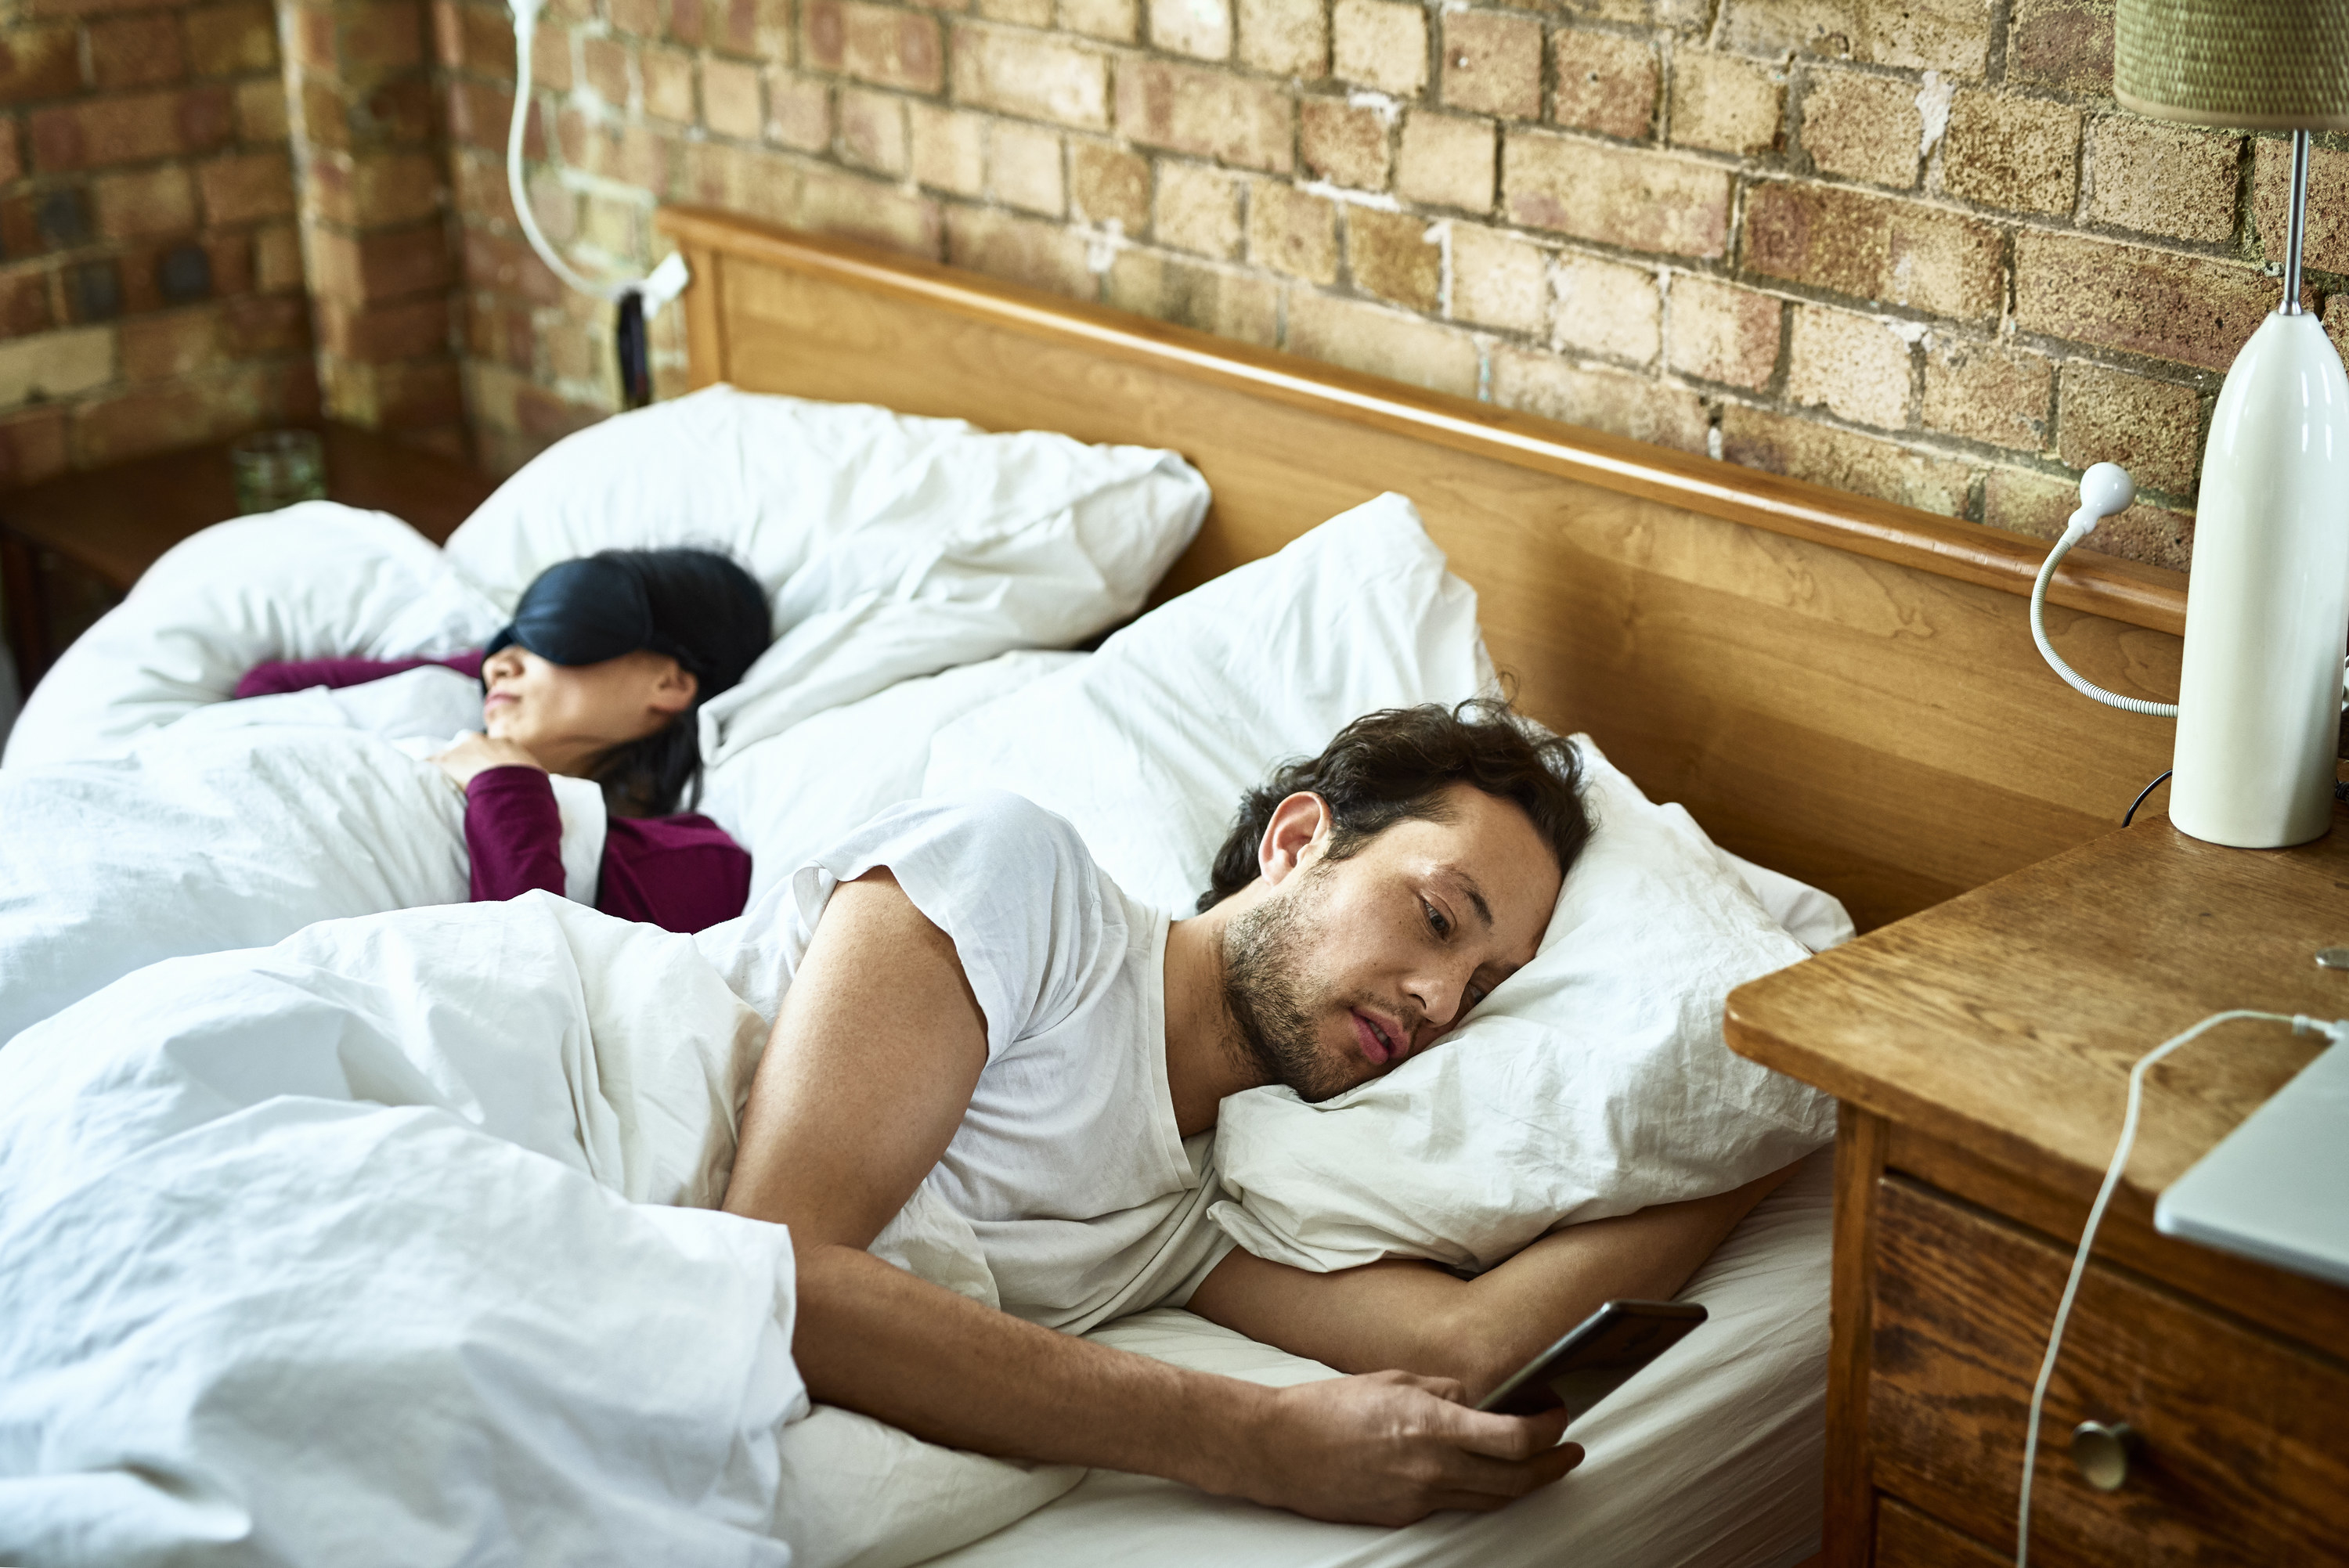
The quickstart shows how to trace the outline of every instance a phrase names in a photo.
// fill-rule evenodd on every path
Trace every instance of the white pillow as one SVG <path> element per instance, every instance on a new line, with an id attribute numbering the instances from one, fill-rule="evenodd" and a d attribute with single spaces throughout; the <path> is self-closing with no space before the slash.
<path id="1" fill-rule="evenodd" d="M 1217 1165 L 1239 1201 L 1219 1205 L 1216 1219 L 1251 1251 L 1310 1268 L 1336 1268 L 1396 1253 L 1484 1267 L 1559 1222 L 1722 1190 L 1789 1161 L 1832 1134 L 1832 1102 L 1729 1054 L 1719 1037 L 1719 1011 L 1731 985 L 1805 955 L 1682 811 L 1654 808 L 1585 741 L 1598 832 L 1568 884 L 1536 965 L 1501 987 L 1455 1037 L 1386 1078 L 1317 1108 L 1273 1088 L 1232 1098 L 1223 1107 Z M 1465 698 L 1490 685 L 1471 590 L 1449 575 L 1408 500 L 1390 494 L 1321 525 L 1275 556 L 1243 566 L 1140 619 L 1087 660 L 957 720 L 934 741 L 926 792 L 991 786 L 1018 790 L 1073 821 L 1110 875 L 1136 897 L 1188 913 L 1245 790 L 1286 758 L 1317 753 L 1341 725 L 1374 707 Z M 1593 1076 L 1586 1091 L 1561 1077 L 1578 1066 Z"/>
<path id="2" fill-rule="evenodd" d="M 752 855 L 751 906 L 771 886 L 889 807 L 920 795 L 934 737 L 945 724 L 1086 656 L 1076 653 L 1022 651 L 902 682 L 862 701 L 826 710 L 747 748 L 708 772 L 698 809 L 713 819 Z"/>
<path id="3" fill-rule="evenodd" d="M 1022 647 L 1068 645 L 1132 614 L 1195 533 L 1209 500 L 1204 480 L 1174 453 L 1133 446 L 1092 446 L 1049 432 L 988 433 L 960 421 L 909 417 L 883 408 L 748 394 L 723 386 L 598 423 L 559 442 L 511 478 L 449 541 L 448 554 L 496 603 L 508 608 L 545 565 L 608 547 L 698 544 L 732 552 L 770 593 L 779 639 L 740 686 L 703 707 L 703 757 L 714 764 L 816 712 L 869 696 L 898 681 Z"/>
<path id="4" fill-rule="evenodd" d="M 8 741 L 5 760 L 10 768 L 118 755 L 141 734 L 232 695 L 238 681 L 254 665 L 269 659 L 389 658 L 479 646 L 504 621 L 504 614 L 452 570 L 439 548 L 389 514 L 314 501 L 207 528 L 170 549 L 140 579 L 126 599 L 70 645 L 29 695 Z"/>

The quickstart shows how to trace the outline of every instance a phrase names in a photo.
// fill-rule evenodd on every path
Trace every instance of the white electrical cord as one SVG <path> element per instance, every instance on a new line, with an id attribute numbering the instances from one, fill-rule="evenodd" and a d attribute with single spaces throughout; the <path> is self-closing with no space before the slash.
<path id="1" fill-rule="evenodd" d="M 2349 1044 L 2349 1020 L 2323 1021 L 2307 1016 L 2238 1009 L 2215 1014 L 2151 1050 L 2133 1066 L 2129 1074 L 2126 1111 L 2116 1148 L 2092 1207 L 2053 1322 L 2047 1346 L 2030 1401 L 2018 1513 L 2016 1568 L 2027 1568 L 2033 1476 L 2044 1400 L 2057 1360 L 2067 1320 L 2090 1256 L 2095 1236 L 2128 1161 L 2139 1120 L 2145 1078 L 2149 1070 L 2174 1051 L 2221 1023 L 2255 1018 L 2291 1025 L 2295 1034 L 2325 1035 L 2336 1045 Z"/>
<path id="2" fill-rule="evenodd" d="M 616 302 L 632 292 L 639 295 L 645 320 L 649 322 L 662 307 L 681 294 L 690 276 L 681 255 L 672 252 L 644 279 L 596 282 L 574 269 L 548 241 L 540 227 L 526 192 L 523 176 L 523 144 L 530 101 L 535 21 L 544 0 L 512 0 L 517 60 L 517 80 L 507 145 L 506 170 L 510 194 L 520 223 L 532 248 L 567 285 L 582 293 Z"/>
<path id="3" fill-rule="evenodd" d="M 2157 703 L 2124 696 L 2104 689 L 2080 676 L 2054 650 L 2044 625 L 2044 601 L 2056 569 L 2074 546 L 2106 517 L 2124 511 L 2136 499 L 2133 481 L 2126 471 L 2116 464 L 2101 463 L 2092 466 L 2083 476 L 2080 490 L 2083 505 L 2071 515 L 2064 533 L 2043 563 L 2031 597 L 2029 620 L 2034 642 L 2046 662 L 2061 678 L 2081 694 L 2107 706 L 2145 716 L 2175 717 L 2178 711 L 2177 704 Z"/>

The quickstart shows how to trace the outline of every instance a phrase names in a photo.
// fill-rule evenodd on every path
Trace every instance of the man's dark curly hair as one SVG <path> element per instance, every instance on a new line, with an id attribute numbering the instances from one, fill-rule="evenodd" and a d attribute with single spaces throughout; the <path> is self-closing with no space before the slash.
<path id="1" fill-rule="evenodd" d="M 1257 850 L 1272 814 L 1283 799 L 1300 792 L 1319 794 L 1334 818 L 1327 861 L 1346 860 L 1383 830 L 1403 820 L 1447 820 L 1445 790 L 1463 782 L 1521 808 L 1556 854 L 1562 873 L 1571 867 L 1592 830 L 1578 797 L 1582 765 L 1572 743 L 1522 724 L 1505 701 L 1475 697 L 1450 708 L 1435 704 L 1374 711 L 1348 723 L 1317 758 L 1290 760 L 1244 796 L 1231 830 L 1213 861 L 1211 888 L 1197 900 L 1201 913 L 1244 888 L 1258 875 Z"/>

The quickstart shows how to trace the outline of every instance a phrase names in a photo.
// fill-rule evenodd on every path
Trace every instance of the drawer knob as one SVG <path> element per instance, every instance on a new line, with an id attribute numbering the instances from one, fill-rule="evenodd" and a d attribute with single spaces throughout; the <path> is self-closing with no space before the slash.
<path id="1" fill-rule="evenodd" d="M 2104 1423 L 2085 1420 L 2074 1429 L 2070 1442 L 2070 1452 L 2082 1477 L 2093 1488 L 2106 1492 L 2118 1490 L 2127 1480 L 2130 1460 L 2141 1444 L 2137 1432 L 2126 1422 Z"/>

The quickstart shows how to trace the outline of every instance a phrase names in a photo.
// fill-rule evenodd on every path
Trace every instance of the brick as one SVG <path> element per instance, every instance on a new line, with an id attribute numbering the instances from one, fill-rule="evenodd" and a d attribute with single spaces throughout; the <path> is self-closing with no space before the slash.
<path id="1" fill-rule="evenodd" d="M 1004 22 L 1037 29 L 1049 28 L 1053 22 L 1053 0 L 975 0 L 976 14 L 988 20 Z"/>
<path id="2" fill-rule="evenodd" d="M 1647 139 L 1652 130 L 1661 74 L 1654 48 L 1646 40 L 1578 30 L 1562 30 L 1552 37 L 1557 82 L 1551 118 L 1560 125 L 1627 139 Z"/>
<path id="3" fill-rule="evenodd" d="M 252 236 L 254 285 L 263 293 L 279 293 L 302 287 L 305 278 L 298 230 L 291 223 L 264 228 Z"/>
<path id="4" fill-rule="evenodd" d="M 1070 203 L 1075 219 L 1102 226 L 1114 226 L 1128 235 L 1138 235 L 1149 229 L 1151 171 L 1146 160 L 1109 144 L 1072 140 L 1070 149 Z"/>
<path id="5" fill-rule="evenodd" d="M 163 86 L 182 80 L 188 74 L 188 59 L 178 16 L 167 10 L 111 18 L 91 24 L 88 29 L 88 49 L 95 86 L 100 90 Z"/>
<path id="6" fill-rule="evenodd" d="M 843 88 L 838 100 L 838 147 L 843 159 L 853 165 L 891 175 L 904 174 L 908 166 L 908 144 L 905 101 L 896 96 Z"/>
<path id="7" fill-rule="evenodd" d="M 116 328 L 90 325 L 0 341 L 0 407 L 13 407 L 36 400 L 63 400 L 86 393 L 114 379 Z"/>
<path id="8" fill-rule="evenodd" d="M 1229 0 L 1148 0 L 1150 40 L 1155 47 L 1207 60 L 1224 60 L 1231 55 L 1234 40 L 1234 19 Z"/>
<path id="9" fill-rule="evenodd" d="M 2009 83 L 2032 85 L 2075 97 L 2106 97 L 2112 91 L 2115 37 L 2114 0 L 2014 0 L 2010 16 L 2005 76 Z"/>
<path id="10" fill-rule="evenodd" d="M 2304 266 L 2332 272 L 2349 270 L 2349 152 L 2312 146 L 2303 241 Z M 2291 158 L 2289 139 L 2268 137 L 2255 143 L 2253 179 L 2253 217 L 2263 254 L 2281 263 L 2287 248 Z"/>
<path id="11" fill-rule="evenodd" d="M 264 424 L 316 415 L 315 377 L 306 365 L 230 366 L 204 377 L 142 387 L 74 409 L 72 440 L 79 465 L 95 466 L 163 450 L 206 443 Z"/>
<path id="12" fill-rule="evenodd" d="M 311 235 L 312 280 L 315 294 L 350 304 L 378 301 L 447 287 L 455 275 L 442 228 L 438 222 L 355 237 L 323 229 Z"/>
<path id="13" fill-rule="evenodd" d="M 629 99 L 628 51 L 625 46 L 609 39 L 588 37 L 581 40 L 580 65 L 585 86 L 606 105 L 615 108 L 624 108 Z M 511 103 L 512 93 L 509 88 L 504 95 Z"/>
<path id="14" fill-rule="evenodd" d="M 1661 305 L 1657 277 L 1652 271 L 1578 256 L 1560 256 L 1552 279 L 1557 305 L 1552 333 L 1553 344 L 1645 366 L 1653 362 L 1661 346 Z"/>
<path id="15" fill-rule="evenodd" d="M 638 60 L 645 114 L 680 124 L 691 124 L 697 120 L 693 57 L 678 50 L 651 46 L 643 50 Z"/>
<path id="16" fill-rule="evenodd" d="M 1050 120 L 1090 129 L 1105 129 L 1110 122 L 1106 61 L 1090 50 L 988 27 L 959 24 L 954 31 L 953 97 L 963 103 L 1025 118 Z M 1134 134 L 1125 124 L 1128 85 L 1143 73 L 1134 66 L 1119 73 L 1120 129 Z M 1176 117 L 1172 104 L 1161 104 L 1157 119 L 1169 122 Z M 1171 84 L 1162 89 L 1171 97 Z"/>
<path id="17" fill-rule="evenodd" d="M 1116 82 L 1116 128 L 1131 139 L 1248 169 L 1277 172 L 1289 170 L 1293 136 L 1291 99 L 1275 84 L 1223 71 L 1140 58 L 1122 65 Z"/>
<path id="18" fill-rule="evenodd" d="M 2074 207 L 2082 118 L 2077 109 L 2048 100 L 1982 90 L 1961 90 L 1953 97 L 1942 157 L 1942 182 L 1947 191 L 1985 205 L 2023 211 L 2068 214 Z"/>
<path id="19" fill-rule="evenodd" d="M 322 307 L 318 312 L 321 348 L 340 357 L 357 362 L 378 363 L 437 356 L 450 351 L 450 303 L 447 298 L 427 297 L 357 310 L 338 306 Z M 264 328 L 267 324 L 258 316 L 239 326 L 247 333 Z M 521 321 L 527 353 L 528 319 L 525 313 Z"/>
<path id="20" fill-rule="evenodd" d="M 1444 253 L 1442 230 L 1420 217 L 1357 206 L 1348 208 L 1345 222 L 1347 259 L 1351 278 L 1358 290 L 1386 301 L 1431 314 L 1438 311 L 1443 304 Z"/>
<path id="21" fill-rule="evenodd" d="M 769 118 L 764 136 L 780 145 L 805 151 L 819 151 L 828 148 L 832 140 L 832 99 L 830 88 L 819 79 L 778 68 L 768 73 Z"/>
<path id="22" fill-rule="evenodd" d="M 1338 77 L 1405 97 L 1416 96 L 1427 84 L 1427 44 L 1426 14 L 1421 6 L 1404 0 L 1336 0 L 1332 12 L 1333 72 Z"/>
<path id="23" fill-rule="evenodd" d="M 573 86 L 572 54 L 569 35 L 543 24 L 534 30 L 532 45 L 533 84 L 557 92 L 568 93 Z"/>
<path id="24" fill-rule="evenodd" d="M 698 47 L 705 41 L 708 21 L 707 9 L 701 0 L 668 0 L 665 30 L 671 38 L 690 47 Z"/>
<path id="25" fill-rule="evenodd" d="M 1396 191 L 1408 201 L 1483 212 L 1491 211 L 1495 194 L 1495 129 L 1489 121 L 1423 110 L 1413 110 L 1404 123 L 1395 180 Z"/>
<path id="26" fill-rule="evenodd" d="M 2206 243 L 2224 242 L 2233 237 L 2243 138 L 2127 116 L 2116 116 L 2092 120 L 2087 132 L 2088 222 Z"/>
<path id="27" fill-rule="evenodd" d="M 108 238 L 125 239 L 182 232 L 198 227 L 193 186 L 184 167 L 170 165 L 140 172 L 107 176 L 93 181 L 92 190 L 99 232 Z"/>
<path id="28" fill-rule="evenodd" d="M 1974 470 L 1965 463 L 1791 416 L 1731 404 L 1722 409 L 1723 456 L 1740 465 L 1818 482 L 1840 490 L 1869 496 L 1946 516 L 1962 516 L 1969 501 Z"/>
<path id="29" fill-rule="evenodd" d="M 1475 397 L 1480 378 L 1480 355 L 1475 340 L 1461 331 L 1383 307 L 1299 290 L 1292 292 L 1288 311 L 1286 346 L 1292 352 L 1349 368 L 1465 397 Z"/>
<path id="30" fill-rule="evenodd" d="M 2037 451 L 2048 447 L 2052 370 L 2044 356 L 2005 346 L 1941 338 L 1928 344 L 1921 414 L 1926 428 L 2018 450 Z"/>
<path id="31" fill-rule="evenodd" d="M 2059 535 L 2078 502 L 2076 480 L 2054 479 L 2029 470 L 1992 468 L 1985 483 L 1984 515 L 1990 525 L 2049 541 Z M 2082 548 L 2183 572 L 2189 566 L 2194 524 L 2193 515 L 2140 501 L 2123 513 L 2105 521 L 2084 540 Z"/>
<path id="32" fill-rule="evenodd" d="M 58 409 L 38 409 L 0 420 L 0 488 L 14 488 L 36 484 L 65 471 L 68 463 L 66 414 Z"/>
<path id="33" fill-rule="evenodd" d="M 1543 41 L 1539 19 L 1491 12 L 1454 11 L 1444 14 L 1441 57 L 1442 101 L 1450 108 L 1528 120 L 1540 119 L 1542 103 Z"/>
<path id="34" fill-rule="evenodd" d="M 110 257 L 67 267 L 62 275 L 68 318 L 77 325 L 110 320 L 123 314 L 128 294 L 124 280 L 126 269 L 133 279 L 141 281 L 146 296 L 137 302 L 139 309 L 155 307 L 151 265 L 125 268 L 119 259 Z M 152 253 L 143 259 L 151 264 Z"/>
<path id="35" fill-rule="evenodd" d="M 2016 238 L 2015 320 L 2021 328 L 2098 346 L 2223 371 L 2275 303 L 2276 286 L 2250 266 L 2092 239 L 2024 230 Z"/>
<path id="36" fill-rule="evenodd" d="M 23 176 L 26 170 L 16 119 L 0 115 L 0 186 L 11 184 Z"/>
<path id="37" fill-rule="evenodd" d="M 1725 13 L 1716 41 L 1740 53 L 1769 57 L 1793 52 L 1979 79 L 1986 74 L 1992 27 L 1991 0 L 1723 0 Z"/>
<path id="38" fill-rule="evenodd" d="M 266 5 L 198 5 L 185 12 L 188 27 L 188 67 L 196 75 L 243 75 L 277 68 L 277 15 Z"/>
<path id="39" fill-rule="evenodd" d="M 1754 273 L 1866 300 L 1907 306 L 1962 321 L 1995 317 L 2004 304 L 2002 234 L 1988 223 L 1924 204 L 1839 189 L 1771 181 L 1751 186 L 1746 198 L 1744 263 Z"/>
<path id="40" fill-rule="evenodd" d="M 237 139 L 249 145 L 287 141 L 289 131 L 286 98 L 281 82 L 272 79 L 240 83 L 234 90 L 234 111 Z"/>
<path id="41" fill-rule="evenodd" d="M 214 225 L 234 224 L 291 214 L 295 207 L 291 165 L 284 152 L 260 152 L 217 159 L 199 166 L 198 176 L 207 223 Z"/>
<path id="42" fill-rule="evenodd" d="M 783 224 L 800 222 L 807 170 L 773 155 L 721 142 L 688 143 L 676 191 L 679 199 Z M 550 303 L 559 303 L 562 297 L 558 292 Z"/>
<path id="43" fill-rule="evenodd" d="M 1547 325 L 1547 253 L 1537 246 L 1492 230 L 1457 222 L 1451 224 L 1452 273 L 1451 315 L 1480 325 L 1538 334 Z"/>
<path id="44" fill-rule="evenodd" d="M 352 229 L 412 222 L 434 214 L 441 206 L 441 170 L 440 161 L 425 151 L 380 151 L 357 155 L 321 152 L 312 156 L 302 191 L 310 212 Z M 260 212 L 271 199 L 268 169 L 255 162 L 237 170 L 222 169 L 223 201 L 251 203 Z M 510 203 L 503 201 L 504 171 L 502 160 L 468 160 L 481 166 L 502 214 L 511 219 Z M 228 222 L 212 198 L 212 183 L 206 183 L 207 205 L 212 222 Z M 281 161 L 274 173 L 291 197 L 289 175 Z M 253 188 L 241 193 L 233 189 L 239 178 Z"/>
<path id="45" fill-rule="evenodd" d="M 1795 306 L 1789 340 L 1787 397 L 1796 406 L 1824 407 L 1841 419 L 1890 428 L 1907 425 L 1913 357 L 1909 343 L 1887 322 L 1845 311 L 1807 304 Z"/>
<path id="46" fill-rule="evenodd" d="M 1061 0 L 1058 15 L 1059 26 L 1066 31 L 1114 42 L 1132 43 L 1138 38 L 1140 22 L 1137 0 Z"/>
<path id="47" fill-rule="evenodd" d="M 0 272 L 0 337 L 18 337 L 49 330 L 56 323 L 47 269 L 26 267 Z"/>
<path id="48" fill-rule="evenodd" d="M 664 28 L 657 0 L 607 0 L 608 19 L 612 28 L 622 35 L 641 37 L 657 36 Z"/>
<path id="49" fill-rule="evenodd" d="M 345 5 L 336 7 L 340 36 L 336 67 L 347 78 L 357 70 L 397 70 L 421 65 L 426 59 L 423 20 L 420 9 L 412 0 L 381 0 L 378 4 Z"/>
<path id="50" fill-rule="evenodd" d="M 210 365 L 218 353 L 214 307 L 206 307 L 153 314 L 125 321 L 118 331 L 120 373 L 127 381 L 142 382 L 180 378 Z"/>
<path id="51" fill-rule="evenodd" d="M 1158 170 L 1155 222 L 1152 232 L 1160 244 L 1212 257 L 1234 259 L 1239 255 L 1242 242 L 1241 189 L 1240 182 L 1220 170 L 1186 163 L 1162 161 Z"/>
<path id="52" fill-rule="evenodd" d="M 580 234 L 582 223 L 582 204 L 579 193 L 567 185 L 557 170 L 542 165 L 525 177 L 525 195 L 536 222 L 547 239 L 557 247 L 569 246 Z"/>
<path id="53" fill-rule="evenodd" d="M 842 72 L 871 83 L 920 92 L 936 92 L 944 83 L 944 63 L 936 19 L 918 13 L 846 0 L 811 0 L 802 15 L 804 62 L 823 69 Z M 1044 69 L 1047 61 L 1006 60 L 999 51 L 1015 46 L 1009 36 L 987 32 L 957 36 L 957 53 L 977 48 L 982 57 L 979 65 L 998 75 L 1021 68 Z M 1007 102 L 992 106 L 1029 112 Z"/>
<path id="54" fill-rule="evenodd" d="M 1811 71 L 1803 101 L 1801 144 L 1820 171 L 1907 190 L 1917 185 L 1923 125 L 1916 87 L 1910 81 L 1849 71 Z"/>
<path id="55" fill-rule="evenodd" d="M 1000 121 L 991 128 L 988 184 L 990 196 L 1009 206 L 1057 219 L 1067 211 L 1062 149 L 1060 136 L 1050 131 Z"/>
<path id="56" fill-rule="evenodd" d="M 1270 346 L 1277 341 L 1279 306 L 1279 285 L 1259 275 L 1136 249 L 1120 251 L 1106 277 L 1107 299 L 1113 305 L 1220 336 Z"/>
<path id="57" fill-rule="evenodd" d="M 1283 184 L 1262 181 L 1255 185 L 1249 196 L 1247 223 L 1250 260 L 1292 276 L 1324 284 L 1335 284 L 1339 268 L 1335 206 L 1330 201 Z"/>
<path id="58" fill-rule="evenodd" d="M 908 105 L 911 147 L 911 175 L 917 184 L 968 196 L 981 195 L 985 185 L 985 153 L 988 121 L 983 116 L 917 102 Z"/>
<path id="59" fill-rule="evenodd" d="M 704 120 L 709 131 L 746 141 L 760 138 L 765 119 L 758 67 L 747 63 L 711 58 L 701 61 L 701 89 Z"/>
<path id="60" fill-rule="evenodd" d="M 2349 294 L 2334 294 L 2324 302 L 2322 319 L 2325 329 L 2336 350 L 2349 359 Z"/>
<path id="61" fill-rule="evenodd" d="M 29 122 L 36 166 L 46 173 L 201 153 L 224 144 L 233 130 L 233 98 L 225 88 L 207 87 L 184 90 L 116 97 L 36 111 Z"/>
<path id="62" fill-rule="evenodd" d="M 1093 298 L 1097 284 L 1087 264 L 1087 252 L 1082 237 L 1056 224 L 1037 222 L 987 210 L 957 207 L 947 212 L 948 258 L 955 265 L 1079 298 Z"/>
<path id="63" fill-rule="evenodd" d="M 913 254 L 934 258 L 939 253 L 943 228 L 937 205 L 896 188 L 848 174 L 811 168 L 801 181 L 792 222 L 802 227 L 862 240 Z"/>
<path id="64" fill-rule="evenodd" d="M 1309 172 L 1347 188 L 1376 191 L 1387 188 L 1391 166 L 1387 117 L 1371 106 L 1354 104 L 1342 98 L 1315 97 L 1301 100 L 1299 107 L 1299 153 Z"/>
<path id="65" fill-rule="evenodd" d="M 1764 63 L 1695 49 L 1675 49 L 1671 113 L 1671 140 L 1677 145 L 1743 155 L 1768 152 L 1780 146 L 1785 95 L 1784 78 Z"/>
<path id="66" fill-rule="evenodd" d="M 1258 70 L 1312 81 L 1329 74 L 1329 39 L 1323 7 L 1317 0 L 1237 0 L 1237 53 L 1242 64 Z"/>
<path id="67" fill-rule="evenodd" d="M 1502 202 L 1513 222 L 1630 248 L 1712 259 L 1726 253 L 1732 178 L 1726 170 L 1655 153 L 1596 146 L 1545 132 L 1513 129 L 1506 136 Z"/>
<path id="68" fill-rule="evenodd" d="M 1673 372 L 1686 377 L 1759 390 L 1767 386 L 1775 372 L 1781 340 L 1782 304 L 1777 298 L 1701 276 L 1682 273 L 1672 280 L 1668 298 L 1669 322 L 1666 364 Z"/>
<path id="69" fill-rule="evenodd" d="M 1492 400 L 1501 406 L 1626 438 L 1700 454 L 1706 449 L 1710 418 L 1698 395 L 1619 370 L 1578 367 L 1547 354 L 1504 345 L 1495 348 L 1492 357 Z"/>
<path id="70" fill-rule="evenodd" d="M 46 98 L 68 97 L 81 91 L 82 82 L 76 28 L 71 26 L 23 26 L 12 16 L 9 26 L 0 34 L 0 102 L 15 107 Z"/>
<path id="71" fill-rule="evenodd" d="M 2123 464 L 2139 487 L 2187 498 L 2196 491 L 2201 454 L 2200 397 L 2195 388 L 2075 361 L 2064 364 L 2060 376 L 2057 452 L 2065 465 L 2081 470 L 2100 460 Z"/>

